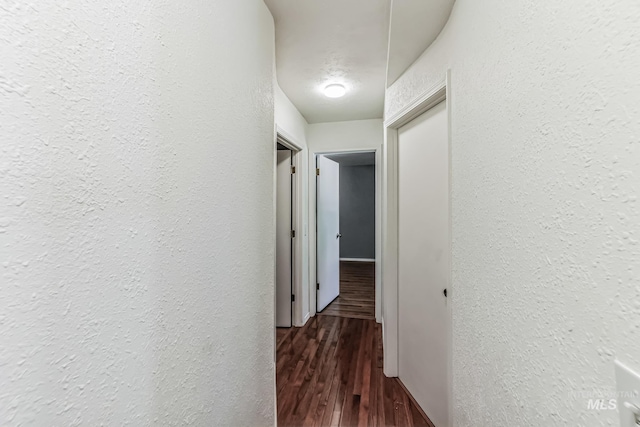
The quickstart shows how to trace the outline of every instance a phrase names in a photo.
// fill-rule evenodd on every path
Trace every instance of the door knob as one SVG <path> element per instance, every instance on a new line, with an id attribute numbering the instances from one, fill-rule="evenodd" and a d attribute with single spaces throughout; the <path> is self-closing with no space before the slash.
<path id="1" fill-rule="evenodd" d="M 446 287 L 443 291 L 443 295 L 444 295 L 446 299 L 447 295 L 447 290 Z"/>
<path id="2" fill-rule="evenodd" d="M 342 234 L 338 233 L 336 237 L 337 238 L 341 238 L 342 236 Z"/>

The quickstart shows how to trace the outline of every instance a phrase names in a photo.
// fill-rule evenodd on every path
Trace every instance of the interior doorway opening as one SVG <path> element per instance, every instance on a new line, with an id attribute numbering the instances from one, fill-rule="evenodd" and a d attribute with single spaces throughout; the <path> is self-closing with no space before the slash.
<path id="1" fill-rule="evenodd" d="M 276 211 L 276 235 L 275 326 L 288 328 L 294 326 L 294 320 L 296 315 L 300 310 L 296 301 L 296 296 L 299 292 L 301 277 L 299 273 L 301 260 L 300 247 L 296 240 L 296 233 L 299 233 L 299 213 L 300 209 L 298 191 L 300 184 L 296 168 L 299 161 L 300 149 L 278 133 L 276 144 L 276 169 L 275 173 Z"/>
<path id="2" fill-rule="evenodd" d="M 316 155 L 316 308 L 318 314 L 365 319 L 376 319 L 376 197 L 376 151 L 358 151 L 353 152 L 324 153 Z"/>

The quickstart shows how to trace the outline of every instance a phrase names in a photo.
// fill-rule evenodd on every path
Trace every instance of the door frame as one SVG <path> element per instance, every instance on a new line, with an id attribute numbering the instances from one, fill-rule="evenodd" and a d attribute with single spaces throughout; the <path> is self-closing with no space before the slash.
<path id="1" fill-rule="evenodd" d="M 396 113 L 384 121 L 385 135 L 383 150 L 385 161 L 382 172 L 382 210 L 383 214 L 382 233 L 383 252 L 382 279 L 383 283 L 382 306 L 383 345 L 384 356 L 383 371 L 387 377 L 397 377 L 399 372 L 399 355 L 398 326 L 399 322 L 398 289 L 398 251 L 399 247 L 398 236 L 398 129 L 443 101 L 446 100 L 449 156 L 449 243 L 448 254 L 450 267 L 447 282 L 448 298 L 449 330 L 447 334 L 448 365 L 447 369 L 449 402 L 449 419 L 452 420 L 452 398 L 453 394 L 452 383 L 452 310 L 455 292 L 452 288 L 451 272 L 452 206 L 452 184 L 451 85 L 451 70 L 449 69 L 443 79 L 421 94 Z"/>
<path id="2" fill-rule="evenodd" d="M 316 182 L 316 159 L 318 155 L 353 153 L 375 153 L 375 176 L 376 180 L 375 189 L 375 214 L 376 218 L 375 239 L 375 315 L 377 324 L 382 322 L 382 217 L 382 180 L 383 152 L 382 147 L 371 146 L 373 147 L 344 148 L 315 151 L 310 151 L 309 160 L 309 216 L 310 222 L 309 227 L 310 231 L 309 252 L 310 269 L 309 292 L 309 304 L 310 316 L 315 316 L 317 312 L 317 297 L 316 293 L 317 273 L 317 235 Z"/>
<path id="3" fill-rule="evenodd" d="M 295 295 L 295 301 L 292 302 L 292 326 L 300 326 L 304 323 L 302 317 L 303 305 L 302 307 L 303 259 L 303 238 L 304 234 L 303 223 L 304 225 L 302 204 L 303 196 L 303 190 L 301 166 L 302 162 L 302 147 L 284 130 L 277 126 L 276 133 L 276 141 L 274 147 L 279 143 L 291 150 L 292 154 L 292 164 L 295 168 L 295 172 L 292 176 L 292 228 L 296 233 L 295 238 L 292 239 L 292 294 Z"/>

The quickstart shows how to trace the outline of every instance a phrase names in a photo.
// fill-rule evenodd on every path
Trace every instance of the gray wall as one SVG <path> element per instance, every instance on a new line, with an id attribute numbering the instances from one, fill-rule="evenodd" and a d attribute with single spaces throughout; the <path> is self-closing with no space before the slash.
<path id="1" fill-rule="evenodd" d="M 340 258 L 362 258 L 375 259 L 375 165 L 353 166 L 346 166 L 340 165 L 340 227 L 342 236 L 340 244 Z"/>

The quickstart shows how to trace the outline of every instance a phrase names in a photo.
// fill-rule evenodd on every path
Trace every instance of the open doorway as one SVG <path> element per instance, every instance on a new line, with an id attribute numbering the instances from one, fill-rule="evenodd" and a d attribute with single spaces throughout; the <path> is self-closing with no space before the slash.
<path id="1" fill-rule="evenodd" d="M 365 319 L 375 319 L 375 304 L 376 298 L 375 281 L 376 229 L 376 156 L 374 151 L 327 153 L 316 156 L 316 186 L 317 262 L 316 310 L 320 314 Z"/>
<path id="2" fill-rule="evenodd" d="M 299 262 L 299 253 L 295 244 L 298 219 L 298 196 L 297 191 L 299 186 L 296 173 L 296 166 L 298 162 L 299 149 L 278 134 L 276 145 L 276 272 L 275 307 L 275 326 L 288 328 L 293 326 L 296 309 L 296 291 L 300 285 L 296 282 L 298 277 L 296 269 Z"/>
<path id="3" fill-rule="evenodd" d="M 293 151 L 280 143 L 277 143 L 276 178 L 276 311 L 276 327 L 292 327 L 293 294 L 293 223 L 293 180 L 292 176 L 293 168 Z"/>

